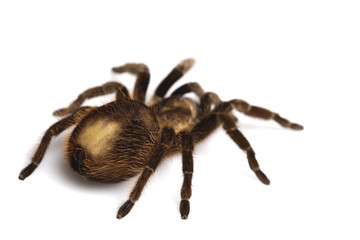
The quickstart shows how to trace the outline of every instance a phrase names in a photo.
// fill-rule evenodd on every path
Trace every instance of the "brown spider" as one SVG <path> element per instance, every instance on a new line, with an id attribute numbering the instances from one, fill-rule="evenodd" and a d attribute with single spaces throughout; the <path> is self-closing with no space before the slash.
<path id="1" fill-rule="evenodd" d="M 191 186 L 193 170 L 193 153 L 194 145 L 209 136 L 220 124 L 234 142 L 246 153 L 250 167 L 261 182 L 268 185 L 270 181 L 260 169 L 254 151 L 247 140 L 237 128 L 235 116 L 231 113 L 234 109 L 249 116 L 265 119 L 271 119 L 283 126 L 297 130 L 304 129 L 301 125 L 289 122 L 278 114 L 257 106 L 252 106 L 242 100 L 221 101 L 215 93 L 209 92 L 204 92 L 198 83 L 188 83 L 180 87 L 172 93 L 170 97 L 165 96 L 170 87 L 194 65 L 194 59 L 186 59 L 177 65 L 160 84 L 157 88 L 149 106 L 145 105 L 145 96 L 150 77 L 149 71 L 146 65 L 130 63 L 119 67 L 111 68 L 114 73 L 131 73 L 137 76 L 133 95 L 131 99 L 126 87 L 117 82 L 108 82 L 101 86 L 88 89 L 81 94 L 66 108 L 60 109 L 54 112 L 55 116 L 63 117 L 46 131 L 30 164 L 19 174 L 19 179 L 23 180 L 31 174 L 39 165 L 52 138 L 71 126 L 76 126 L 66 142 L 65 153 L 72 168 L 87 179 L 107 183 L 119 182 L 140 174 L 138 179 L 130 194 L 129 198 L 119 209 L 117 217 L 121 218 L 127 215 L 139 198 L 146 183 L 161 161 L 167 156 L 178 153 L 182 153 L 182 159 L 183 183 L 181 191 L 180 213 L 183 219 L 187 219 L 190 209 Z M 116 100 L 99 107 L 80 107 L 85 99 L 116 92 Z M 199 97 L 198 101 L 182 96 L 192 91 Z"/>

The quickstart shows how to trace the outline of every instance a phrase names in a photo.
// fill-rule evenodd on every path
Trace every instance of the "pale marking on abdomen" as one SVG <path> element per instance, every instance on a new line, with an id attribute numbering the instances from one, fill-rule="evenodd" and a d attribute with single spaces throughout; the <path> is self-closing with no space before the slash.
<path id="1" fill-rule="evenodd" d="M 95 157 L 105 153 L 112 147 L 113 143 L 116 139 L 116 135 L 121 131 L 121 123 L 117 122 L 105 118 L 103 119 L 98 119 L 94 121 L 91 121 L 85 124 L 85 125 L 80 132 L 77 138 L 78 143 L 89 153 Z"/>

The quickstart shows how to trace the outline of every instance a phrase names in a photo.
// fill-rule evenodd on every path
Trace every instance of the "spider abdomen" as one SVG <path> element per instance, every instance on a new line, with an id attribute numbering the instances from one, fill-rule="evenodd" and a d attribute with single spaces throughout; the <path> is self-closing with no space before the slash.
<path id="1" fill-rule="evenodd" d="M 151 110 L 145 106 L 130 101 L 126 104 L 120 104 L 112 103 L 100 108 L 86 116 L 75 128 L 69 139 L 66 149 L 67 156 L 73 169 L 88 179 L 96 181 L 109 183 L 122 181 L 138 174 L 143 170 L 147 160 L 155 145 L 159 128 L 156 120 L 153 116 Z M 130 107 L 133 111 L 128 111 Z"/>
<path id="2" fill-rule="evenodd" d="M 86 151 L 90 155 L 94 157 L 102 157 L 101 155 L 108 153 L 113 145 L 116 139 L 116 135 L 120 135 L 122 127 L 120 123 L 107 118 L 101 118 L 96 121 L 88 123 L 78 135 L 77 137 L 77 141 Z"/>

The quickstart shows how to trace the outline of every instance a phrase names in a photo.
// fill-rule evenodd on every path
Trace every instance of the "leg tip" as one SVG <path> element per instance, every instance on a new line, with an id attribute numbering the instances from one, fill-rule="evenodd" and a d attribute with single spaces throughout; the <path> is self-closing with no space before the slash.
<path id="1" fill-rule="evenodd" d="M 27 167 L 23 169 L 19 175 L 19 177 L 17 177 L 21 180 L 23 180 L 29 176 L 37 167 L 37 165 L 36 164 L 32 162 L 33 163 L 30 163 Z"/>
<path id="2" fill-rule="evenodd" d="M 24 180 L 26 178 L 23 176 L 24 175 L 20 173 L 19 178 L 18 176 L 19 180 Z"/>
<path id="3" fill-rule="evenodd" d="M 53 116 L 60 117 L 64 116 L 65 115 L 69 114 L 69 113 L 68 109 L 64 108 L 60 109 L 59 109 L 53 112 Z"/>
<path id="4" fill-rule="evenodd" d="M 270 185 L 270 181 L 264 173 L 260 170 L 259 170 L 255 172 L 256 175 L 261 182 L 266 185 Z"/>
<path id="5" fill-rule="evenodd" d="M 119 67 L 114 67 L 110 70 L 112 70 L 112 72 L 117 73 L 123 73 L 125 71 L 123 66 L 117 66 Z"/>
<path id="6" fill-rule="evenodd" d="M 190 202 L 187 200 L 181 200 L 180 206 L 180 210 L 181 218 L 184 220 L 188 219 L 189 211 L 190 213 Z"/>
<path id="7" fill-rule="evenodd" d="M 126 216 L 130 211 L 134 205 L 134 204 L 131 200 L 127 200 L 120 208 L 117 214 L 117 218 L 120 219 Z"/>
<path id="8" fill-rule="evenodd" d="M 195 63 L 195 60 L 193 58 L 190 58 L 186 59 L 180 62 L 176 67 L 178 69 L 183 73 L 187 72 L 188 71 L 192 68 Z"/>
<path id="9" fill-rule="evenodd" d="M 290 128 L 294 130 L 302 130 L 305 128 L 301 125 L 297 124 L 291 124 Z"/>

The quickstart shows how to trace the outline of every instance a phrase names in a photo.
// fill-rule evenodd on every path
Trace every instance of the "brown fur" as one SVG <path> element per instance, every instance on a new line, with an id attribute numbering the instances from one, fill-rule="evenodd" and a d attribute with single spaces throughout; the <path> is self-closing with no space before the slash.
<path id="1" fill-rule="evenodd" d="M 193 172 L 193 153 L 194 145 L 206 138 L 217 128 L 221 125 L 229 136 L 247 155 L 249 165 L 261 182 L 269 184 L 269 180 L 261 170 L 255 157 L 255 153 L 250 144 L 242 133 L 236 128 L 236 119 L 231 111 L 236 110 L 250 116 L 268 120 L 272 119 L 282 126 L 297 130 L 304 129 L 301 125 L 292 123 L 278 114 L 260 107 L 252 106 L 244 101 L 237 99 L 226 102 L 221 101 L 215 93 L 209 92 L 204 92 L 198 83 L 188 83 L 175 90 L 169 98 L 164 97 L 170 87 L 192 67 L 194 60 L 188 59 L 178 64 L 165 78 L 157 88 L 149 106 L 144 104 L 150 76 L 148 68 L 143 64 L 127 64 L 123 66 L 112 68 L 115 73 L 129 72 L 137 76 L 132 99 L 125 87 L 121 84 L 116 82 L 109 82 L 101 86 L 89 89 L 80 94 L 68 107 L 57 110 L 53 115 L 64 117 L 49 128 L 45 133 L 37 150 L 34 155 L 30 164 L 20 173 L 19 177 L 22 181 L 31 174 L 40 163 L 52 138 L 71 126 L 76 126 L 66 141 L 65 154 L 72 168 L 86 178 L 90 180 L 108 183 L 119 182 L 139 174 L 140 175 L 127 200 L 119 209 L 117 217 L 121 218 L 127 215 L 139 198 L 149 178 L 163 159 L 171 154 L 182 153 L 183 184 L 181 190 L 180 214 L 183 219 L 187 219 L 190 211 L 191 188 Z M 116 101 L 98 107 L 80 107 L 86 99 L 116 92 Z M 190 92 L 197 94 L 197 100 L 184 97 L 183 95 Z"/>
<path id="2" fill-rule="evenodd" d="M 154 148 L 159 130 L 159 127 L 156 118 L 150 109 L 136 101 L 127 99 L 120 102 L 113 102 L 98 108 L 86 117 L 77 125 L 69 139 L 67 147 L 67 156 L 70 161 L 74 161 L 72 155 L 76 145 L 81 145 L 79 141 L 84 131 L 99 123 L 112 122 L 118 124 L 108 136 L 110 138 L 102 148 L 98 150 L 96 154 L 89 149 L 83 149 L 84 153 L 84 159 L 81 159 L 81 169 L 75 169 L 86 178 L 97 181 L 110 183 L 122 181 L 138 174 L 142 171 L 150 154 Z M 89 137 L 88 141 L 95 141 Z M 104 129 L 109 128 L 108 124 Z"/>

